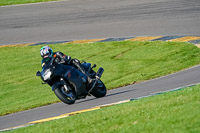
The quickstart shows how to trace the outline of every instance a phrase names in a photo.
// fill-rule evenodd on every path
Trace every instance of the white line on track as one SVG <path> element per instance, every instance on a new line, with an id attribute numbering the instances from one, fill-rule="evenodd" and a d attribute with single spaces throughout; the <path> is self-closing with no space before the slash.
<path id="1" fill-rule="evenodd" d="M 32 3 L 20 4 L 12 5 L 0 6 L 0 8 L 2 7 L 6 8 L 4 7 L 17 7 L 22 6 L 35 5 L 43 4 L 56 3 L 66 1 L 73 1 L 71 0 L 55 0 L 57 1 L 52 1 L 42 2 Z"/>

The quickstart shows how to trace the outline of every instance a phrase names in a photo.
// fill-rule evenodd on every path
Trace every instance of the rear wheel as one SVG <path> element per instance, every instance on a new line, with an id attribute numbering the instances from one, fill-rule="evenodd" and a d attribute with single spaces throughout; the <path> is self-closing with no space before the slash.
<path id="1" fill-rule="evenodd" d="M 98 80 L 98 81 L 91 93 L 91 94 L 97 98 L 104 97 L 106 95 L 107 91 L 107 90 L 104 84 L 101 80 Z"/>
<path id="2" fill-rule="evenodd" d="M 73 91 L 69 91 L 67 92 L 64 87 L 63 85 L 60 85 L 56 87 L 54 91 L 55 95 L 63 102 L 67 104 L 74 104 L 76 100 L 76 97 L 74 92 Z"/>

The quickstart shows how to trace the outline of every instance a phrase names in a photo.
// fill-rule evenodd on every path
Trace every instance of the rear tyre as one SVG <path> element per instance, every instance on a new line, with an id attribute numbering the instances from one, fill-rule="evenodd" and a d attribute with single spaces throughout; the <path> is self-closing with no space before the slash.
<path id="1" fill-rule="evenodd" d="M 63 102 L 67 104 L 74 104 L 76 100 L 76 96 L 75 96 L 74 92 L 71 91 L 67 92 L 65 90 L 63 85 L 60 85 L 56 87 L 54 91 L 55 95 Z"/>
<path id="2" fill-rule="evenodd" d="M 91 93 L 91 94 L 97 98 L 104 97 L 106 95 L 107 91 L 107 90 L 104 84 L 101 80 L 98 80 L 98 81 Z"/>

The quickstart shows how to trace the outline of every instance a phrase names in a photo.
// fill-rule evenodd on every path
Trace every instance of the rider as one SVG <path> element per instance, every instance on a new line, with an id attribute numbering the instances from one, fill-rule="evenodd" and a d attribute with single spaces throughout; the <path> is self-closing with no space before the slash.
<path id="1" fill-rule="evenodd" d="M 78 70 L 86 75 L 88 79 L 89 86 L 91 86 L 93 80 L 88 76 L 87 75 L 86 71 L 85 70 L 78 59 L 71 59 L 71 57 L 66 55 L 61 52 L 57 51 L 58 52 L 53 52 L 53 51 L 50 47 L 46 46 L 43 46 L 40 50 L 40 54 L 42 58 L 42 63 L 41 61 L 42 67 L 43 67 L 49 63 L 50 60 L 51 62 L 51 58 L 54 57 L 55 59 L 54 61 L 57 63 L 59 63 L 71 65 L 78 69 Z"/>

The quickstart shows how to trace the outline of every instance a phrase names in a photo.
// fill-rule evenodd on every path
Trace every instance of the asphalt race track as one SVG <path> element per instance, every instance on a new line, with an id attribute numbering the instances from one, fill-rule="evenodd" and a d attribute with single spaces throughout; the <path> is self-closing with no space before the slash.
<path id="1" fill-rule="evenodd" d="M 85 0 L 84 2 L 80 0 L 66 0 L 66 1 L 37 4 L 24 5 L 16 6 L 0 7 L 0 45 L 14 44 L 31 43 L 50 41 L 75 40 L 82 39 L 91 39 L 98 38 L 119 37 L 146 36 L 156 36 L 177 35 L 181 36 L 188 35 L 200 35 L 200 4 L 199 0 L 139 0 L 100 0 Z M 21 125 L 33 121 L 45 118 L 56 116 L 74 111 L 81 110 L 101 105 L 139 97 L 148 95 L 162 91 L 165 91 L 193 84 L 200 83 L 199 74 L 200 76 L 200 66 L 195 66 L 195 67 L 170 75 L 141 83 L 124 87 L 109 91 L 106 97 L 98 99 L 91 97 L 78 101 L 72 105 L 67 105 L 63 103 L 59 103 L 26 111 L 21 112 L 0 117 L 0 130 L 7 128 Z"/>
<path id="2" fill-rule="evenodd" d="M 200 35 L 200 4 L 199 0 L 126 0 L 100 0 L 102 1 L 94 0 L 65 0 L 60 2 L 52 2 L 44 4 L 34 4 L 19 6 L 0 7 L 0 45 L 24 43 L 30 43 L 50 41 L 56 41 L 75 40 L 99 38 L 120 37 L 152 36 L 193 35 Z"/>

